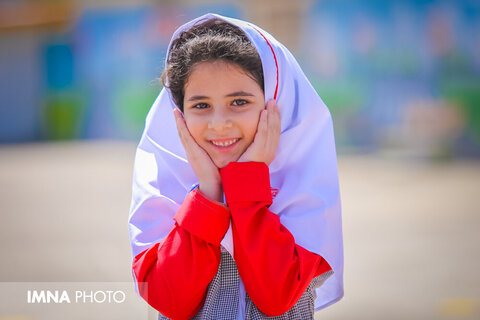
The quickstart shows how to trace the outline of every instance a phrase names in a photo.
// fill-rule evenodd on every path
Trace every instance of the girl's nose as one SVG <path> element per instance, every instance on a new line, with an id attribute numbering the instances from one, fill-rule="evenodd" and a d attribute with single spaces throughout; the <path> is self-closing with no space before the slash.
<path id="1" fill-rule="evenodd" d="M 213 129 L 211 130 L 219 131 L 231 128 L 232 126 L 232 122 L 229 116 L 223 112 L 221 111 L 216 111 L 214 112 L 213 112 L 211 117 L 209 120 L 208 125 L 208 129 Z"/>

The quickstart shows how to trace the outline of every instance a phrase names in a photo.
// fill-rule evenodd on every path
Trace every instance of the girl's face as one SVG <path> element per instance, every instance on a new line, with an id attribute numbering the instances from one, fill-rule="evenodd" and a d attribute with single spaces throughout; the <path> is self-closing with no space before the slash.
<path id="1" fill-rule="evenodd" d="M 195 66 L 186 82 L 184 90 L 184 117 L 189 130 L 197 144 L 205 150 L 218 168 L 223 168 L 229 163 L 237 160 L 254 140 L 261 111 L 265 108 L 265 100 L 263 91 L 256 81 L 242 68 L 232 63 L 220 61 L 202 62 Z"/>

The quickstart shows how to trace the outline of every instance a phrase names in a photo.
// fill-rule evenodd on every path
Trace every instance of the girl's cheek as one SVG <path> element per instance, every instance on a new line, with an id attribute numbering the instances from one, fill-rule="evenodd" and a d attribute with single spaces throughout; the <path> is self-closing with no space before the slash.
<path id="1" fill-rule="evenodd" d="M 258 128 L 258 123 L 253 123 L 249 126 L 248 131 L 247 135 L 248 139 L 250 145 L 253 141 L 257 132 Z"/>
<path id="2" fill-rule="evenodd" d="M 261 113 L 263 109 L 262 109 L 256 114 L 255 119 L 256 120 L 252 121 L 252 127 L 253 135 L 255 135 L 258 129 L 258 127 L 260 123 L 260 119 Z"/>
<path id="3" fill-rule="evenodd" d="M 189 132 L 194 139 L 198 144 L 198 139 L 199 133 L 198 124 L 191 118 L 186 118 L 185 120 L 186 126 Z"/>
<path id="4" fill-rule="evenodd" d="M 185 121 L 186 125 L 190 132 L 195 131 L 196 125 L 196 123 L 195 118 L 189 115 L 185 115 Z"/>

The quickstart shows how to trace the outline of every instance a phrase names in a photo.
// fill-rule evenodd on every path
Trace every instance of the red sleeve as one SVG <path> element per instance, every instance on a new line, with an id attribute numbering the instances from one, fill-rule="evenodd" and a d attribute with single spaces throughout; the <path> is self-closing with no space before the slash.
<path id="1" fill-rule="evenodd" d="M 277 316 L 283 314 L 293 307 L 306 290 L 313 278 L 332 269 L 320 255 L 311 252 L 296 244 L 293 235 L 281 223 L 279 217 L 267 209 L 272 202 L 268 168 L 265 163 L 249 162 L 232 162 L 220 170 L 226 200 L 231 212 L 233 237 L 235 247 L 234 254 L 240 276 L 251 299 L 261 312 L 269 316 Z"/>
<path id="2" fill-rule="evenodd" d="M 166 238 L 136 256 L 133 262 L 133 268 L 138 284 L 140 295 L 154 308 L 167 317 L 173 319 L 188 319 L 194 316 L 203 307 L 207 286 L 216 274 L 220 263 L 220 243 L 229 227 L 230 219 L 230 214 L 227 208 L 222 204 L 208 200 L 196 189 L 188 194 L 184 202 L 174 217 L 176 223 Z"/>

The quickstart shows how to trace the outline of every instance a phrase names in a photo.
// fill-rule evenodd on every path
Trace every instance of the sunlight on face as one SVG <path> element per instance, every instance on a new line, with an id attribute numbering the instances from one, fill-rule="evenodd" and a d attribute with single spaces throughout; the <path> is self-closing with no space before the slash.
<path id="1" fill-rule="evenodd" d="M 254 140 L 261 111 L 265 108 L 265 100 L 263 91 L 256 81 L 242 68 L 232 63 L 221 61 L 203 62 L 196 65 L 190 75 L 185 85 L 184 106 L 184 116 L 188 129 L 198 145 L 204 149 L 218 168 L 223 168 L 230 162 L 236 161 Z"/>

